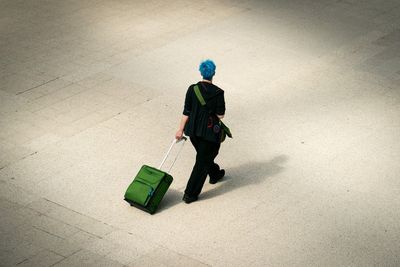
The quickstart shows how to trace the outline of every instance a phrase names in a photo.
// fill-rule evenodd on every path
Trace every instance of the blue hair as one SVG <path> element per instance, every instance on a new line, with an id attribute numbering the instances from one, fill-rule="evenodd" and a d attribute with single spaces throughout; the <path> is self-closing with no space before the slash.
<path id="1" fill-rule="evenodd" d="M 203 79 L 207 80 L 211 80 L 212 78 L 215 74 L 216 67 L 215 63 L 211 60 L 208 59 L 200 63 L 199 70 L 203 78 Z"/>

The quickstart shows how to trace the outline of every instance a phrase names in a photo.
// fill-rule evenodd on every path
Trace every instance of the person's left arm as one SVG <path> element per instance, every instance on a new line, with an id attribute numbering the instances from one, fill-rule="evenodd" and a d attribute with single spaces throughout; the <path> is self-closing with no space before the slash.
<path id="1" fill-rule="evenodd" d="M 225 106 L 224 91 L 222 94 L 218 95 L 217 99 L 216 108 L 216 114 L 219 119 L 223 119 L 225 114 L 225 110 L 226 110 Z"/>

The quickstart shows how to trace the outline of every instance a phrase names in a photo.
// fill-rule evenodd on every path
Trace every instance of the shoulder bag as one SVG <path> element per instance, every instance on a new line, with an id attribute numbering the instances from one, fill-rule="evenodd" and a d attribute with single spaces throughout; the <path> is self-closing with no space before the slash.
<path id="1" fill-rule="evenodd" d="M 210 114 L 211 116 L 208 124 L 208 128 L 212 128 L 213 132 L 218 135 L 218 139 L 222 144 L 226 138 L 227 135 L 229 138 L 233 138 L 230 129 L 222 121 L 216 114 Z M 197 98 L 202 106 L 206 106 L 206 103 L 201 93 L 199 86 L 196 84 L 194 87 L 194 91 Z"/>

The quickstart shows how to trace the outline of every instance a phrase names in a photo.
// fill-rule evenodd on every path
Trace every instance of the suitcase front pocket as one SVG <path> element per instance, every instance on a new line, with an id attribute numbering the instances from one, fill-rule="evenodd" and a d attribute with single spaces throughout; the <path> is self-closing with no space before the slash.
<path id="1" fill-rule="evenodd" d="M 165 175 L 165 173 L 157 169 L 144 165 L 139 172 L 136 177 L 135 180 L 139 180 L 144 183 L 148 185 L 154 187 L 152 188 L 157 188 L 158 185 Z"/>
<path id="2" fill-rule="evenodd" d="M 149 185 L 137 179 L 135 179 L 132 183 L 129 189 L 130 189 L 128 193 L 127 191 L 125 197 L 141 205 L 146 206 L 148 203 L 153 194 L 155 189 Z"/>

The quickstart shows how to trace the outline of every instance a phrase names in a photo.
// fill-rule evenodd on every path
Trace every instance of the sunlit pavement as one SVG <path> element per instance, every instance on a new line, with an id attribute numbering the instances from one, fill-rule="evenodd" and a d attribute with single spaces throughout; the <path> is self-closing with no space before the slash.
<path id="1" fill-rule="evenodd" d="M 400 260 L 400 1 L 79 1 L 18 1 L 0 1 L 0 266 L 59 266 L 399 266 Z M 198 201 L 188 205 L 180 201 L 195 158 L 194 148 L 187 142 L 171 173 L 175 180 L 154 216 L 128 206 L 122 199 L 125 191 L 142 164 L 158 165 L 173 138 L 178 126 L 187 87 L 200 79 L 198 68 L 200 61 L 209 57 L 216 62 L 217 72 L 214 82 L 225 90 L 227 110 L 225 120 L 235 137 L 224 142 L 217 161 L 226 171 L 226 177 L 216 185 L 206 183 Z"/>

